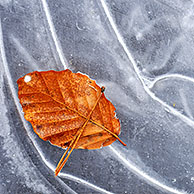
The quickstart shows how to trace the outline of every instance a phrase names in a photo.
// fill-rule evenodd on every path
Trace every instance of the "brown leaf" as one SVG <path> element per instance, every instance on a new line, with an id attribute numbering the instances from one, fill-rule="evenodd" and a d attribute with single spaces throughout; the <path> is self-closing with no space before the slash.
<path id="1" fill-rule="evenodd" d="M 99 87 L 94 80 L 92 80 L 87 76 L 80 73 L 73 73 L 69 70 L 62 71 L 54 71 L 38 72 L 36 71 L 28 74 L 21 78 L 17 81 L 19 89 L 18 94 L 24 112 L 24 116 L 32 125 L 35 132 L 44 140 L 49 140 L 52 144 L 63 148 L 68 147 L 64 155 L 59 163 L 55 173 L 58 174 L 67 160 L 74 148 L 81 149 L 97 149 L 111 144 L 117 139 L 124 145 L 125 145 L 117 136 L 120 132 L 120 122 L 115 116 L 115 109 L 111 102 L 106 99 L 103 92 L 104 88 Z M 71 150 L 63 163 L 62 162 L 70 148 Z"/>

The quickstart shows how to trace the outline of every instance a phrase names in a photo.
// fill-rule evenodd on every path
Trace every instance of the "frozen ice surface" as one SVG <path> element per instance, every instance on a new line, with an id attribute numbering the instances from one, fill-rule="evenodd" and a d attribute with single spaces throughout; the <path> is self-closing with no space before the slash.
<path id="1" fill-rule="evenodd" d="M 0 119 L 0 193 L 124 193 L 136 194 L 189 193 L 194 193 L 194 94 L 194 1 L 182 0 L 87 0 L 83 1 L 77 0 L 27 0 L 7 1 L 0 0 Z M 44 142 L 34 133 L 30 124 L 24 119 L 17 96 L 17 87 L 16 80 L 27 73 L 37 70 L 62 70 L 67 68 L 88 74 L 92 79 L 96 79 L 99 84 L 107 86 L 106 94 L 116 107 L 122 126 L 121 138 L 127 143 L 127 147 L 123 147 L 117 142 L 103 149 L 90 151 L 76 149 L 58 177 L 54 177 L 54 169 L 64 150 L 53 146 L 48 142 Z"/>

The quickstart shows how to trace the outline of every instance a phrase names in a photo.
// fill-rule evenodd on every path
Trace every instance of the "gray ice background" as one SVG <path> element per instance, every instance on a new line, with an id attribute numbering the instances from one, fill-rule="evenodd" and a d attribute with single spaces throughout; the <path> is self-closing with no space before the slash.
<path id="1" fill-rule="evenodd" d="M 0 194 L 15 193 L 46 193 L 50 194 L 65 193 L 102 193 L 135 194 L 194 193 L 194 53 L 194 1 L 190 0 L 54 0 L 0 0 L 0 190 Z M 34 133 L 31 126 L 24 118 L 17 96 L 17 79 L 32 71 L 39 70 L 62 70 L 68 68 L 75 72 L 82 72 L 97 80 L 98 84 L 106 86 L 106 96 L 110 99 L 117 109 L 117 115 L 121 122 L 122 128 L 121 138 L 128 144 L 125 148 L 116 141 L 110 146 L 97 150 L 90 151 L 84 150 L 75 150 L 58 177 L 54 177 L 54 170 L 64 150 L 43 141 Z"/>

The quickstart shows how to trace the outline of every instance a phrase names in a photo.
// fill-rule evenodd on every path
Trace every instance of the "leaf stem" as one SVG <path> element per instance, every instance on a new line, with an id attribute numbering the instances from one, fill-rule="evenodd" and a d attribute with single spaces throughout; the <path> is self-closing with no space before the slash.
<path id="1" fill-rule="evenodd" d="M 96 107 L 96 106 L 98 103 L 101 97 L 103 92 L 104 92 L 104 88 L 102 88 L 101 92 L 96 102 L 86 119 L 85 123 L 83 125 L 78 131 L 75 136 L 72 140 L 68 148 L 63 155 L 58 164 L 55 171 L 55 173 L 56 177 L 61 170 L 67 161 L 72 152 L 76 146 L 84 130 L 84 129 L 88 123 L 90 119 L 91 115 Z M 71 151 L 70 149 L 71 147 Z M 69 151 L 69 153 L 67 152 Z M 67 154 L 68 153 L 68 156 Z"/>

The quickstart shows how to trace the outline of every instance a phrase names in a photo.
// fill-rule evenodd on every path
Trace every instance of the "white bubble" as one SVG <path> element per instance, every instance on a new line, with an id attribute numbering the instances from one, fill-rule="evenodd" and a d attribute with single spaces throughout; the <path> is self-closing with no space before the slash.
<path id="1" fill-rule="evenodd" d="M 176 179 L 172 179 L 172 182 L 175 183 L 176 181 Z"/>
<path id="2" fill-rule="evenodd" d="M 27 75 L 26 75 L 24 79 L 24 80 L 26 83 L 30 81 L 31 81 L 31 76 Z"/>

